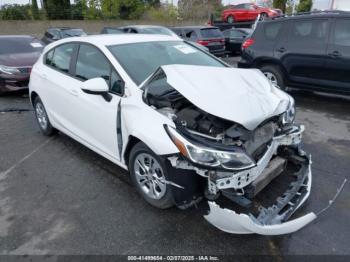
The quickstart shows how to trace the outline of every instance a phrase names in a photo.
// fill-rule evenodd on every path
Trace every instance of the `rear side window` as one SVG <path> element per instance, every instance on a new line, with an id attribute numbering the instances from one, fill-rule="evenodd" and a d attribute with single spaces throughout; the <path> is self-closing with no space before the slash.
<path id="1" fill-rule="evenodd" d="M 294 21 L 292 24 L 289 36 L 289 38 L 298 43 L 302 43 L 306 42 L 309 44 L 323 42 L 325 42 L 328 30 L 329 25 L 328 20 L 322 19 L 318 19 L 314 20 L 308 20 Z"/>
<path id="2" fill-rule="evenodd" d="M 264 27 L 264 34 L 266 39 L 269 40 L 276 40 L 278 37 L 281 31 L 282 27 L 282 23 L 278 23 L 275 22 L 271 23 L 266 23 Z"/>
<path id="3" fill-rule="evenodd" d="M 211 28 L 207 29 L 201 29 L 200 32 L 202 37 L 205 38 L 223 38 L 223 34 L 222 33 L 219 29 L 215 28 Z"/>
<path id="4" fill-rule="evenodd" d="M 350 46 L 350 19 L 337 19 L 335 23 L 334 34 L 333 38 L 334 40 L 334 44 L 344 46 Z"/>
<path id="5" fill-rule="evenodd" d="M 67 73 L 69 72 L 71 58 L 73 53 L 74 48 L 75 44 L 66 44 L 56 47 L 54 50 L 50 65 L 60 71 Z"/>

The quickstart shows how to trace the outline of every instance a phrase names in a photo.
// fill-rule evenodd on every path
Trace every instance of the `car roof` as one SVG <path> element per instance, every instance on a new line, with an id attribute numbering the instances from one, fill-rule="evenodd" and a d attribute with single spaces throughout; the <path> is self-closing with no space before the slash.
<path id="1" fill-rule="evenodd" d="M 219 29 L 218 27 L 212 26 L 180 26 L 176 27 L 172 27 L 175 29 Z"/>
<path id="2" fill-rule="evenodd" d="M 295 20 L 309 18 L 309 19 L 316 18 L 335 18 L 339 17 L 340 18 L 344 17 L 349 18 L 350 16 L 350 12 L 346 11 L 334 10 L 326 10 L 324 11 L 317 11 L 313 12 L 301 13 L 295 15 L 289 16 L 280 16 L 273 18 L 267 19 L 265 20 L 266 22 L 273 21 Z"/>
<path id="3" fill-rule="evenodd" d="M 74 30 L 78 29 L 79 30 L 84 30 L 82 28 L 68 27 L 51 27 L 47 29 L 51 29 L 66 30 Z"/>
<path id="4" fill-rule="evenodd" d="M 78 37 L 72 37 L 60 40 L 53 43 L 53 45 L 56 45 L 64 43 L 73 42 L 84 42 L 93 44 L 100 47 L 104 46 L 117 45 L 135 43 L 149 42 L 160 41 L 182 41 L 178 37 L 165 35 L 151 34 L 101 34 L 97 35 L 93 35 Z"/>
<path id="5" fill-rule="evenodd" d="M 168 27 L 157 25 L 129 25 L 125 26 L 122 27 L 127 27 L 142 28 L 166 28 Z"/>

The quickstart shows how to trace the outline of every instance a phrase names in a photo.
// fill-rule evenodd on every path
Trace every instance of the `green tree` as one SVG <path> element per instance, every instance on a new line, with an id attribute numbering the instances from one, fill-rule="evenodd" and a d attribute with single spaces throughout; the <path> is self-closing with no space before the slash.
<path id="1" fill-rule="evenodd" d="M 273 7 L 276 8 L 281 9 L 284 14 L 286 12 L 286 8 L 287 0 L 273 0 Z"/>
<path id="2" fill-rule="evenodd" d="M 216 16 L 220 16 L 220 14 L 223 8 L 221 1 L 215 0 L 179 0 L 178 5 L 179 13 L 182 18 L 189 19 L 199 19 L 208 18 L 210 14 L 214 14 Z"/>
<path id="3" fill-rule="evenodd" d="M 300 0 L 299 5 L 297 7 L 297 12 L 309 12 L 311 10 L 312 6 L 312 0 Z"/>
<path id="4" fill-rule="evenodd" d="M 104 18 L 113 19 L 119 18 L 119 6 L 120 4 L 118 0 L 101 0 L 101 5 L 102 13 Z"/>
<path id="5" fill-rule="evenodd" d="M 44 7 L 46 11 L 47 18 L 50 19 L 54 20 L 59 19 L 69 19 L 71 18 L 70 9 L 70 0 L 44 0 Z"/>
<path id="6" fill-rule="evenodd" d="M 3 20 L 28 20 L 32 18 L 30 12 L 31 14 L 31 7 L 29 4 L 25 5 L 22 5 L 14 4 L 12 5 L 4 5 L 0 11 L 0 19 Z"/>
<path id="7" fill-rule="evenodd" d="M 84 20 L 87 6 L 86 5 L 86 1 L 84 0 L 76 0 L 71 6 L 71 19 L 76 20 Z"/>
<path id="8" fill-rule="evenodd" d="M 119 14 L 121 19 L 136 19 L 140 18 L 143 13 L 145 9 L 145 8 L 144 4 L 142 0 L 119 0 Z"/>
<path id="9" fill-rule="evenodd" d="M 39 11 L 38 9 L 37 0 L 32 0 L 31 9 L 32 16 L 34 20 L 36 20 L 40 19 Z"/>

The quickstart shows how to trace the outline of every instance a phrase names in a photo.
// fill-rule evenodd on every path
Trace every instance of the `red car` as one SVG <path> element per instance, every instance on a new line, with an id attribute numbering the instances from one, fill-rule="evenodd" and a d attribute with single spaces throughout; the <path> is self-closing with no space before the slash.
<path id="1" fill-rule="evenodd" d="M 28 88 L 28 85 L 31 69 L 33 65 L 39 57 L 43 48 L 43 43 L 39 40 L 31 36 L 19 35 L 10 35 L 8 36 L 0 36 L 0 94 L 10 91 L 15 91 Z"/>
<path id="2" fill-rule="evenodd" d="M 282 15 L 282 11 L 278 9 L 273 9 L 265 7 L 263 7 L 250 3 L 243 3 L 245 4 L 240 4 L 231 6 L 227 9 L 222 12 L 222 21 L 230 23 L 238 22 L 243 21 L 251 21 L 256 20 L 256 19 L 260 13 L 262 18 L 273 17 L 277 16 Z"/>

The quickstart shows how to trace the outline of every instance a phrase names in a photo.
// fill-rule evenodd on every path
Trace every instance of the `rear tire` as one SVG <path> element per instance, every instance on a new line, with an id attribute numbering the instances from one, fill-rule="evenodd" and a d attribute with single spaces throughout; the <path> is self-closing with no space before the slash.
<path id="1" fill-rule="evenodd" d="M 263 73 L 268 79 L 271 83 L 275 85 L 282 90 L 286 91 L 286 87 L 284 79 L 284 75 L 282 71 L 279 66 L 273 65 L 263 65 L 260 69 Z"/>
<path id="2" fill-rule="evenodd" d="M 163 159 L 152 151 L 142 142 L 138 142 L 131 150 L 129 160 L 129 170 L 132 181 L 138 192 L 144 199 L 146 201 L 153 206 L 162 209 L 166 209 L 172 207 L 174 204 L 173 195 L 171 189 L 171 185 L 165 183 L 164 180 L 168 180 L 169 176 Z"/>
<path id="3" fill-rule="evenodd" d="M 34 100 L 34 104 L 33 102 L 34 107 L 35 115 L 40 129 L 43 135 L 44 134 L 46 136 L 51 136 L 57 133 L 57 130 L 52 126 L 50 122 L 45 108 L 40 98 L 37 96 Z"/>
<path id="4" fill-rule="evenodd" d="M 234 23 L 235 22 L 235 18 L 231 15 L 227 17 L 227 23 Z"/>
<path id="5" fill-rule="evenodd" d="M 260 21 L 262 21 L 269 17 L 267 13 L 261 13 L 260 16 Z"/>

